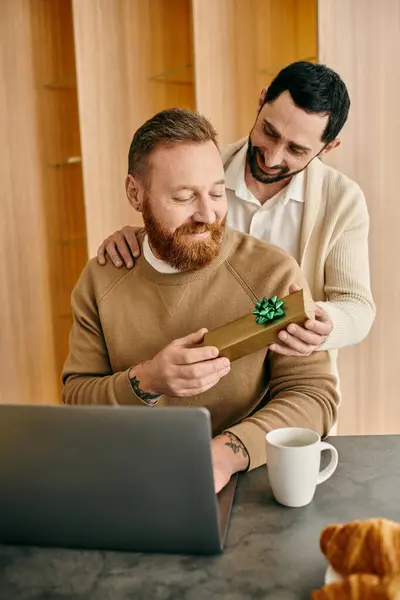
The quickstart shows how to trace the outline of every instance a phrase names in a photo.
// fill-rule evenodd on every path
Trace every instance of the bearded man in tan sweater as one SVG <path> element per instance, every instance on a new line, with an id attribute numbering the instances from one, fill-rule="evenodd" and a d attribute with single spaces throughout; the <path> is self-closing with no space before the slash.
<path id="1" fill-rule="evenodd" d="M 153 411 L 158 406 L 204 406 L 210 411 L 213 431 L 212 452 L 216 493 L 228 482 L 233 473 L 261 466 L 265 461 L 265 432 L 283 426 L 308 427 L 325 436 L 336 421 L 338 400 L 328 354 L 323 351 L 300 357 L 283 356 L 265 349 L 231 363 L 213 347 L 202 346 L 204 333 L 252 311 L 256 301 L 265 296 L 286 296 L 292 283 L 309 292 L 305 279 L 295 259 L 276 247 L 225 226 L 227 206 L 224 169 L 212 125 L 203 117 L 190 111 L 172 109 L 160 113 L 145 123 L 135 134 L 129 152 L 129 170 L 126 182 L 127 196 L 134 209 L 142 212 L 147 233 L 140 238 L 141 255 L 134 270 L 119 269 L 109 262 L 102 268 L 92 259 L 84 270 L 72 296 L 74 319 L 70 340 L 70 352 L 63 370 L 63 401 L 71 404 L 142 405 Z"/>

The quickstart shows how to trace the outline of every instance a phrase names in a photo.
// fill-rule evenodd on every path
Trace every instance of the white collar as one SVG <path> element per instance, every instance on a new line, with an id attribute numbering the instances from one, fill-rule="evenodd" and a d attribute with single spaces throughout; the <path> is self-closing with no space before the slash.
<path id="1" fill-rule="evenodd" d="M 248 143 L 247 141 L 243 146 L 234 156 L 226 171 L 226 188 L 234 191 L 236 196 L 244 200 L 259 203 L 247 186 L 245 182 L 245 171 Z M 279 194 L 280 200 L 283 204 L 287 204 L 290 199 L 299 202 L 304 202 L 305 190 L 305 171 L 303 170 L 292 178 L 290 182 Z"/>
<path id="2" fill-rule="evenodd" d="M 156 257 L 151 249 L 148 238 L 146 234 L 143 241 L 143 254 L 146 261 L 157 271 L 161 273 L 168 274 L 172 274 L 179 273 L 179 271 L 164 261 Z"/>

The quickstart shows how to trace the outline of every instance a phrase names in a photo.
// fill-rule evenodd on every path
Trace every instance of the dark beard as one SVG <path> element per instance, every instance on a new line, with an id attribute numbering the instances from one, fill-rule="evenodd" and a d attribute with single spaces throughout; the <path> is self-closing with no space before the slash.
<path id="1" fill-rule="evenodd" d="M 162 260 L 179 271 L 193 271 L 203 268 L 214 260 L 219 253 L 225 229 L 226 216 L 222 221 L 216 222 L 210 225 L 202 223 L 191 222 L 184 224 L 171 233 L 154 217 L 150 204 L 150 199 L 146 198 L 143 204 L 142 216 L 151 247 L 156 251 Z M 201 233 L 209 231 L 209 236 L 202 240 L 187 238 L 188 234 Z"/>
<path id="2" fill-rule="evenodd" d="M 259 148 L 253 146 L 249 136 L 247 154 L 246 159 L 250 169 L 253 178 L 262 183 L 266 184 L 275 183 L 290 178 L 304 170 L 308 166 L 308 162 L 306 166 L 299 170 L 290 172 L 288 166 L 280 167 L 276 167 L 276 175 L 269 175 L 260 168 L 258 164 L 257 157 L 260 157 L 262 163 L 264 161 L 263 156 Z"/>

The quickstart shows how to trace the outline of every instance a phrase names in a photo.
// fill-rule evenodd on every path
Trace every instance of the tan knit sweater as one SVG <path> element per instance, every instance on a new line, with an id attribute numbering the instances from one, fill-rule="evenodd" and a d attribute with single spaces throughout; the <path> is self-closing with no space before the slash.
<path id="1" fill-rule="evenodd" d="M 309 292 L 301 271 L 295 260 L 279 249 L 247 235 L 227 229 L 219 256 L 212 264 L 199 271 L 174 274 L 163 274 L 155 271 L 142 256 L 133 270 L 117 269 L 109 263 L 101 268 L 94 259 L 88 263 L 72 295 L 74 322 L 70 339 L 70 352 L 63 371 L 63 399 L 67 404 L 144 405 L 131 388 L 128 376 L 131 367 L 150 359 L 173 340 L 205 327 L 210 330 L 251 312 L 257 299 L 276 294 L 280 297 L 286 295 L 290 284 L 295 283 Z M 203 406 L 210 410 L 214 436 L 228 429 L 240 438 L 250 453 L 250 469 L 265 463 L 265 432 L 283 426 L 303 426 L 326 435 L 336 420 L 338 399 L 335 389 L 335 378 L 330 373 L 329 358 L 327 352 L 317 352 L 308 357 L 288 358 L 264 350 L 235 361 L 231 366 L 231 371 L 212 389 L 198 396 L 183 399 L 161 396 L 157 406 Z"/>

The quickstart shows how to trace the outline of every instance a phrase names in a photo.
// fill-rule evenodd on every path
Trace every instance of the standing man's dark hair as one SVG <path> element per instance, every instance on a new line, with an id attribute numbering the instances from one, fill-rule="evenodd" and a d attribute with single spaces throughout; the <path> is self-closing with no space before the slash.
<path id="1" fill-rule="evenodd" d="M 264 104 L 273 101 L 286 91 L 290 93 L 294 103 L 300 108 L 309 113 L 316 113 L 329 115 L 328 123 L 323 133 L 321 141 L 328 144 L 336 138 L 342 129 L 348 117 L 350 105 L 350 98 L 345 84 L 338 74 L 331 69 L 321 64 L 315 64 L 303 61 L 299 61 L 291 64 L 281 70 L 271 83 L 265 96 Z"/>

